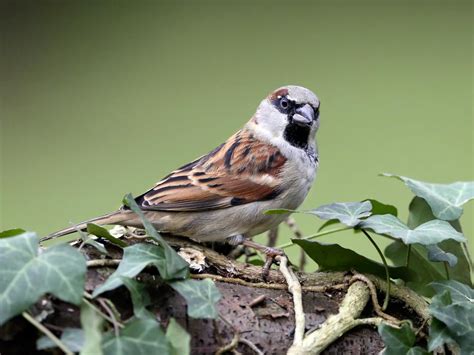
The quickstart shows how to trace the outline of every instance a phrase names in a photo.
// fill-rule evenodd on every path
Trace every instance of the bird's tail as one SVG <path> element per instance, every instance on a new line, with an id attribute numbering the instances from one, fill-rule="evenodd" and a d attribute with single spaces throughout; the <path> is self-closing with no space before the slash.
<path id="1" fill-rule="evenodd" d="M 99 225 L 118 224 L 127 220 L 128 218 L 129 211 L 119 210 L 114 212 L 88 220 L 78 224 L 58 231 L 48 235 L 40 239 L 40 243 L 41 242 L 59 237 L 73 233 L 87 228 L 87 223 L 94 223 Z"/>

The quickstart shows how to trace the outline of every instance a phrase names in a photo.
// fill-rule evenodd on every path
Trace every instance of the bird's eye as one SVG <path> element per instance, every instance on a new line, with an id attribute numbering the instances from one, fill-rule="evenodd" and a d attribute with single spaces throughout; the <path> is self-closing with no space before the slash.
<path id="1" fill-rule="evenodd" d="M 280 100 L 280 106 L 281 108 L 286 110 L 289 106 L 289 100 L 287 98 L 283 97 Z"/>

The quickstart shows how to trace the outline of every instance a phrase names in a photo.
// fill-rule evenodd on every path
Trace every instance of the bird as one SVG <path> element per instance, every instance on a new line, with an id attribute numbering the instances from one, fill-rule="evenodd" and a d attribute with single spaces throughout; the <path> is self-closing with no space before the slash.
<path id="1" fill-rule="evenodd" d="M 295 209 L 303 203 L 314 181 L 319 165 L 319 155 L 316 140 L 316 133 L 319 127 L 319 98 L 310 90 L 302 86 L 288 85 L 274 90 L 261 101 L 255 113 L 245 125 L 222 144 L 206 154 L 175 170 L 156 183 L 152 188 L 134 199 L 146 217 L 159 232 L 186 237 L 198 242 L 227 242 L 233 245 L 241 244 L 262 251 L 268 256 L 279 255 L 280 251 L 256 243 L 250 238 L 275 227 L 286 218 L 286 214 L 264 214 L 268 209 Z M 103 225 L 119 225 L 143 228 L 140 218 L 125 205 L 116 211 L 61 230 L 44 237 L 41 241 L 66 235 L 86 228 L 88 223 Z"/>

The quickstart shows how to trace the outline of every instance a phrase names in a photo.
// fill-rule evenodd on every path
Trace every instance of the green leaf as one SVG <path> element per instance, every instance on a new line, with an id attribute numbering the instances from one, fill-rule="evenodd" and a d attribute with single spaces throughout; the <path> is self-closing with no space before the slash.
<path id="1" fill-rule="evenodd" d="M 396 207 L 392 205 L 386 204 L 374 199 L 366 199 L 368 200 L 365 200 L 370 202 L 372 206 L 372 215 L 379 215 L 390 214 L 396 217 L 398 216 L 398 211 Z"/>
<path id="2" fill-rule="evenodd" d="M 151 223 L 147 220 L 142 211 L 136 203 L 131 194 L 129 194 L 124 197 L 123 203 L 139 216 L 145 229 L 147 234 L 158 242 L 163 249 L 166 262 L 160 271 L 160 275 L 164 280 L 183 279 L 189 277 L 189 264 L 179 256 L 174 249 L 172 249 L 156 230 Z"/>
<path id="3" fill-rule="evenodd" d="M 106 228 L 97 225 L 92 223 L 88 223 L 87 226 L 87 232 L 96 236 L 99 237 L 106 239 L 112 243 L 122 248 L 127 247 L 128 244 L 121 240 L 112 236 Z"/>
<path id="4" fill-rule="evenodd" d="M 14 236 L 25 233 L 26 231 L 20 228 L 15 228 L 17 229 L 11 229 L 0 232 L 0 238 L 6 238 Z"/>
<path id="5" fill-rule="evenodd" d="M 385 346 L 384 355 L 392 355 L 407 354 L 415 343 L 416 338 L 414 333 L 410 326 L 406 323 L 402 324 L 401 329 L 394 328 L 384 323 L 378 326 L 378 331 L 383 340 Z"/>
<path id="6" fill-rule="evenodd" d="M 306 212 L 312 214 L 313 214 L 324 220 L 337 220 L 344 224 L 348 226 L 353 227 L 360 223 L 360 219 L 364 217 L 370 216 L 371 212 L 372 206 L 370 201 L 365 201 L 363 202 L 355 202 L 335 203 L 331 204 L 323 205 L 313 210 Z"/>
<path id="7" fill-rule="evenodd" d="M 155 319 L 155 316 L 149 311 L 145 307 L 151 303 L 149 294 L 146 289 L 145 285 L 133 279 L 123 276 L 119 277 L 130 292 L 133 306 L 134 315 L 138 318 L 148 318 Z"/>
<path id="8" fill-rule="evenodd" d="M 222 296 L 212 280 L 208 279 L 205 279 L 201 281 L 189 279 L 190 280 L 177 281 L 170 283 L 171 287 L 184 297 L 187 303 L 187 312 L 190 317 L 195 318 L 211 318 L 216 319 L 218 316 L 218 312 L 216 308 L 216 304 Z"/>
<path id="9" fill-rule="evenodd" d="M 347 271 L 355 268 L 358 272 L 374 274 L 381 277 L 385 277 L 385 269 L 383 264 L 379 263 L 360 255 L 353 251 L 342 247 L 337 244 L 330 244 L 313 241 L 298 239 L 291 239 L 294 243 L 299 245 L 308 255 L 312 259 L 318 264 L 320 271 Z M 389 267 L 389 272 L 392 278 L 410 279 L 416 277 L 416 274 L 409 272 L 405 267 Z"/>
<path id="10" fill-rule="evenodd" d="M 401 240 L 406 244 L 410 244 L 417 243 L 425 245 L 435 244 L 448 239 L 452 239 L 458 241 L 466 241 L 465 237 L 454 229 L 448 222 L 439 220 L 432 220 L 421 225 L 412 230 L 408 228 L 405 224 L 396 217 L 392 215 L 376 215 L 368 218 L 360 223 L 360 228 L 370 229 L 379 234 L 386 234 Z"/>
<path id="11" fill-rule="evenodd" d="M 104 246 L 100 243 L 90 238 L 88 238 L 85 242 L 85 244 L 89 245 L 93 247 L 98 250 L 101 254 L 108 255 L 108 253 Z"/>
<path id="12" fill-rule="evenodd" d="M 446 252 L 436 245 L 427 245 L 426 248 L 428 252 L 427 256 L 430 261 L 435 262 L 447 262 L 450 267 L 454 267 L 457 263 L 457 259 L 458 260 L 456 256 L 450 253 Z"/>
<path id="13" fill-rule="evenodd" d="M 130 322 L 120 332 L 118 337 L 111 333 L 106 335 L 102 344 L 102 347 L 104 355 L 113 355 L 122 354 L 126 355 L 130 354 L 137 355 L 142 355 L 155 354 L 166 355 L 171 354 L 170 345 L 158 323 L 156 321 L 149 319 L 138 319 Z"/>
<path id="14" fill-rule="evenodd" d="M 191 339 L 190 335 L 186 331 L 186 330 L 179 325 L 174 318 L 171 318 L 168 325 L 166 332 L 166 337 L 169 342 L 171 346 L 171 355 L 190 355 L 190 345 Z"/>
<path id="15" fill-rule="evenodd" d="M 438 300 L 437 297 L 444 298 L 449 291 L 444 291 L 440 295 L 436 295 L 429 307 L 431 314 L 445 324 L 449 329 L 453 336 L 457 337 L 461 337 L 474 334 L 474 303 L 456 304 L 450 304 L 446 305 L 446 300 Z"/>
<path id="16" fill-rule="evenodd" d="M 84 331 L 79 328 L 65 328 L 62 333 L 60 339 L 66 346 L 69 349 L 73 352 L 79 352 L 84 345 Z M 51 339 L 46 336 L 43 336 L 37 340 L 36 344 L 38 350 L 41 350 L 58 347 Z"/>
<path id="17" fill-rule="evenodd" d="M 424 349 L 418 346 L 414 347 L 413 347 L 407 351 L 406 355 L 429 355 L 430 353 Z"/>
<path id="18" fill-rule="evenodd" d="M 77 304 L 81 302 L 85 278 L 86 266 L 84 257 L 75 249 L 68 245 L 59 245 L 45 250 L 38 254 L 39 239 L 35 233 L 26 232 L 13 237 L 0 239 L 0 258 L 2 266 L 0 281 L 0 325 L 9 319 L 25 310 L 46 293 L 51 293 L 63 301 Z"/>
<path id="19" fill-rule="evenodd" d="M 123 281 L 122 277 L 133 278 L 139 274 L 143 269 L 149 265 L 154 265 L 161 272 L 165 266 L 166 262 L 163 249 L 155 245 L 146 243 L 137 244 L 124 248 L 124 252 L 123 257 L 116 271 L 111 275 L 109 277 L 104 284 L 95 289 L 92 296 L 95 297 L 103 292 L 111 290 L 123 285 Z"/>
<path id="20" fill-rule="evenodd" d="M 97 355 L 102 355 L 103 353 L 101 345 L 102 339 L 102 326 L 103 320 L 98 314 L 90 305 L 85 302 L 83 302 L 81 306 L 81 312 L 80 316 L 81 326 L 84 331 L 84 345 L 81 351 L 80 355 L 88 355 L 92 354 Z"/>
<path id="21" fill-rule="evenodd" d="M 287 209 L 269 209 L 271 210 L 267 210 L 263 213 L 266 215 L 281 214 L 299 213 L 303 213 L 304 212 L 295 210 Z"/>
<path id="22" fill-rule="evenodd" d="M 382 174 L 383 176 L 394 177 L 404 182 L 416 196 L 425 199 L 431 208 L 435 217 L 447 221 L 459 219 L 463 212 L 462 206 L 467 202 L 474 198 L 474 182 L 457 182 L 449 184 L 437 184 L 424 182 L 402 176 L 390 174 Z"/>
<path id="23" fill-rule="evenodd" d="M 450 278 L 472 286 L 470 274 L 470 266 L 468 258 L 463 249 L 460 243 L 454 240 L 447 240 L 442 242 L 438 246 L 445 252 L 454 255 L 457 259 L 457 264 L 449 269 Z M 418 197 L 414 197 L 411 202 L 409 208 L 408 226 L 412 229 L 428 221 L 435 219 L 427 202 L 423 199 Z M 430 263 L 432 268 L 436 268 L 443 276 L 437 279 L 443 279 L 445 278 L 445 274 L 443 265 L 438 263 L 437 264 Z M 458 220 L 449 222 L 458 232 L 462 232 L 460 224 Z M 418 246 L 413 246 L 412 250 L 416 249 L 417 250 L 424 255 L 426 253 Z M 425 285 L 432 281 L 437 280 L 435 279 L 425 279 Z M 419 264 L 410 265 L 410 268 L 418 268 Z"/>
<path id="24" fill-rule="evenodd" d="M 472 306 L 474 307 L 474 290 L 466 284 L 452 280 L 447 280 L 443 281 L 439 281 L 433 282 L 429 285 L 434 288 L 437 294 L 440 294 L 444 291 L 449 291 L 451 300 L 450 304 Z"/>
<path id="25" fill-rule="evenodd" d="M 455 342 L 451 335 L 449 330 L 444 323 L 433 317 L 430 327 L 429 331 L 428 346 L 428 351 L 433 351 L 444 344 L 452 343 Z"/>
<path id="26" fill-rule="evenodd" d="M 340 222 L 338 220 L 334 219 L 333 220 L 329 220 L 324 223 L 318 228 L 317 233 L 321 232 L 321 231 L 327 227 L 335 224 L 339 224 Z"/>
<path id="27" fill-rule="evenodd" d="M 420 245 L 415 244 L 411 246 L 411 254 L 408 269 L 412 273 L 416 273 L 417 278 L 407 282 L 407 286 L 419 293 L 430 298 L 434 294 L 433 289 L 428 284 L 433 281 L 438 280 L 442 280 L 446 278 L 445 270 L 442 264 L 438 263 L 433 263 L 429 261 L 426 248 Z M 401 267 L 405 265 L 406 261 L 406 257 L 408 250 L 408 246 L 399 241 L 395 241 L 387 246 L 384 253 L 393 263 L 395 265 Z"/>

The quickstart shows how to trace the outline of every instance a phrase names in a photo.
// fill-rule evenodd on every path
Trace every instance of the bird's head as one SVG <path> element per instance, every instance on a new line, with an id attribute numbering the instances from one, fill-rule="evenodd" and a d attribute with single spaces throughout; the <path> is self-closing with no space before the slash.
<path id="1" fill-rule="evenodd" d="M 316 131 L 319 127 L 319 110 L 320 102 L 317 96 L 311 91 L 303 87 L 299 86 L 288 85 L 277 89 L 267 96 L 260 104 L 251 122 L 256 130 L 263 133 L 270 138 L 283 138 L 290 144 L 296 147 L 306 149 L 314 140 Z"/>

